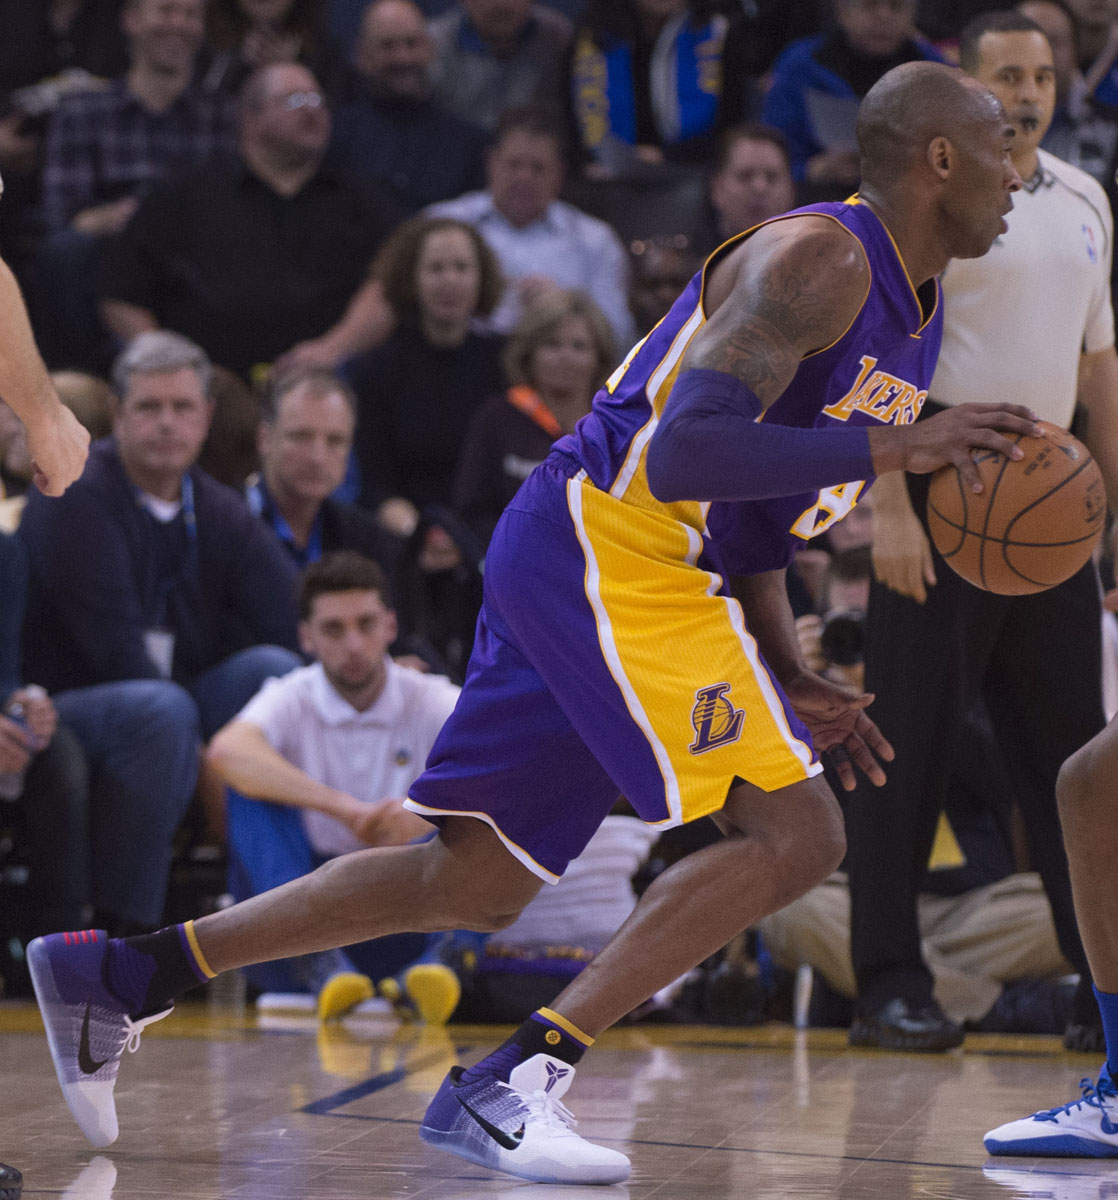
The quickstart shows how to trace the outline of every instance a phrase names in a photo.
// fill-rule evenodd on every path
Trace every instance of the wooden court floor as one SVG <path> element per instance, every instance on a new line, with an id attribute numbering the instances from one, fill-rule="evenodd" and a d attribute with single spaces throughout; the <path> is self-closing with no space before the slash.
<path id="1" fill-rule="evenodd" d="M 823 1200 L 1012 1200 L 1118 1200 L 1118 1162 L 991 1160 L 982 1149 L 981 1135 L 991 1124 L 1072 1098 L 1077 1080 L 1098 1068 L 1094 1059 L 1062 1053 L 1055 1039 L 972 1038 L 962 1051 L 935 1057 L 849 1050 L 839 1032 L 642 1026 L 608 1033 L 587 1057 L 567 1098 L 585 1135 L 629 1152 L 635 1169 L 628 1185 L 599 1188 L 522 1184 L 423 1147 L 415 1133 L 427 1101 L 450 1064 L 474 1059 L 505 1036 L 500 1028 L 459 1026 L 441 1032 L 399 1025 L 389 1018 L 359 1018 L 322 1031 L 306 1018 L 266 1017 L 204 1003 L 188 1004 L 147 1033 L 137 1056 L 125 1056 L 117 1091 L 122 1136 L 106 1154 L 93 1151 L 73 1126 L 56 1085 L 36 1012 L 30 1004 L 0 1004 L 0 1157 L 24 1171 L 24 1197 L 62 1197 L 66 1200 L 219 1200 L 379 1200 L 396 1196 L 428 1200 L 652 1200 L 794 1200 L 807 1197 Z"/>

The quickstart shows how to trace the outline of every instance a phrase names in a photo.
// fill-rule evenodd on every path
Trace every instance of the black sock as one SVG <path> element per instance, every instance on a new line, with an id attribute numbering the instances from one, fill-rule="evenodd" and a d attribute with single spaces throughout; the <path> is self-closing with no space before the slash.
<path id="1" fill-rule="evenodd" d="M 105 963 L 105 983 L 128 1007 L 133 1017 L 161 1011 L 177 996 L 207 981 L 214 976 L 197 944 L 192 921 L 182 925 L 170 926 L 155 933 L 124 939 L 111 939 Z"/>
<path id="2" fill-rule="evenodd" d="M 543 1007 L 526 1020 L 509 1039 L 488 1056 L 464 1072 L 459 1082 L 466 1084 L 475 1082 L 487 1075 L 494 1075 L 506 1083 L 517 1065 L 538 1054 L 545 1054 L 575 1066 L 594 1040 L 553 1010 Z"/>

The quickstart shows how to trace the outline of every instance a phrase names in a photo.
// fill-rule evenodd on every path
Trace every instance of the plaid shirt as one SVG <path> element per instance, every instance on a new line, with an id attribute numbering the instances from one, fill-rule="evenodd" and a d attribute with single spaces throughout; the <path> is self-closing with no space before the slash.
<path id="1" fill-rule="evenodd" d="M 65 99 L 52 118 L 48 130 L 43 181 L 43 212 L 47 228 L 53 232 L 66 227 L 77 213 L 89 207 L 131 196 L 142 196 L 154 182 L 166 176 L 175 166 L 197 162 L 216 151 L 236 147 L 236 132 L 231 101 L 189 87 L 167 110 L 157 113 L 147 110 L 128 90 L 124 79 L 117 79 L 104 90 L 79 93 Z"/>

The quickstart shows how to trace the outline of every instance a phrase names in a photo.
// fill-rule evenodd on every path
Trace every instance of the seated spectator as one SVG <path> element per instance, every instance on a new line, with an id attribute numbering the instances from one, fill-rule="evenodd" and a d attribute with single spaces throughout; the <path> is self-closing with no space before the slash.
<path id="1" fill-rule="evenodd" d="M 261 406 L 257 393 L 242 377 L 224 368 L 214 367 L 211 373 L 210 395 L 213 402 L 213 413 L 208 434 L 198 460 L 200 468 L 221 483 L 238 491 L 244 490 L 250 478 L 259 468 L 259 458 L 257 445 Z"/>
<path id="2" fill-rule="evenodd" d="M 113 437 L 95 443 L 82 478 L 57 500 L 32 492 L 18 533 L 28 552 L 31 582 L 23 657 L 29 674 L 56 694 L 56 706 L 91 756 L 120 748 L 149 766 L 148 796 L 174 791 L 184 808 L 193 783 L 179 796 L 182 777 L 153 753 L 146 735 L 121 747 L 121 723 L 115 717 L 117 695 L 145 695 L 161 711 L 173 712 L 176 747 L 181 757 L 192 761 L 199 736 L 208 737 L 231 717 L 268 677 L 298 666 L 294 594 L 295 567 L 237 494 L 211 480 L 195 464 L 210 421 L 209 364 L 201 349 L 180 336 L 159 331 L 138 337 L 113 367 L 118 400 Z"/>
<path id="3" fill-rule="evenodd" d="M 43 139 L 48 118 L 66 94 L 120 74 L 128 66 L 127 44 L 120 20 L 121 0 L 0 0 L 0 101 L 0 173 L 5 185 L 5 201 L 0 211 L 0 244 L 9 265 L 21 276 L 38 241 Z"/>
<path id="4" fill-rule="evenodd" d="M 436 101 L 452 112 L 469 113 L 470 119 L 489 131 L 497 130 L 501 115 L 508 109 L 536 103 L 562 107 L 564 65 L 573 32 L 570 22 L 548 5 L 525 0 L 459 0 L 455 7 L 431 21 L 430 30 L 436 48 L 432 74 Z"/>
<path id="5" fill-rule="evenodd" d="M 1043 31 L 1051 47 L 1055 70 L 1056 100 L 1052 122 L 1041 143 L 1042 148 L 1088 173 L 1103 186 L 1113 207 L 1118 201 L 1115 171 L 1118 166 L 1118 107 L 1101 102 L 1089 93 L 1077 66 L 1074 24 L 1062 0 L 1024 0 L 1016 5 L 1017 11 L 1036 22 Z"/>
<path id="6" fill-rule="evenodd" d="M 363 484 L 363 500 L 389 532 L 406 538 L 413 533 L 424 505 L 450 502 L 455 467 L 474 410 L 505 384 L 500 362 L 503 339 L 473 331 L 474 320 L 491 314 L 501 294 L 501 279 L 496 257 L 472 226 L 454 220 L 413 218 L 395 232 L 378 258 L 375 273 L 398 326 L 386 343 L 354 365 L 350 373 L 359 408 L 356 453 Z"/>
<path id="7" fill-rule="evenodd" d="M 209 9 L 209 44 L 214 51 L 203 81 L 207 89 L 233 95 L 239 93 L 249 75 L 258 67 L 279 63 L 298 63 L 308 68 L 320 82 L 327 97 L 336 102 L 346 99 L 354 87 L 353 73 L 342 50 L 327 30 L 323 0 L 212 0 Z"/>
<path id="8" fill-rule="evenodd" d="M 365 11 L 354 60 L 366 86 L 361 95 L 336 114 L 333 146 L 339 157 L 352 172 L 385 180 L 398 190 L 409 215 L 432 203 L 484 187 L 484 153 L 487 136 L 481 129 L 435 103 L 428 75 L 434 49 L 423 12 L 412 0 L 373 0 Z"/>
<path id="9" fill-rule="evenodd" d="M 1118 21 L 1112 4 L 1098 0 L 1067 0 L 1067 7 L 1074 21 L 1077 62 L 1085 83 L 1085 94 L 1104 104 L 1118 106 Z"/>
<path id="10" fill-rule="evenodd" d="M 629 304 L 638 337 L 646 335 L 664 316 L 703 263 L 703 257 L 693 246 L 690 237 L 684 233 L 670 236 L 638 239 L 630 244 L 630 289 Z"/>
<path id="11" fill-rule="evenodd" d="M 617 176 L 668 162 L 705 163 L 711 155 L 718 132 L 749 116 L 751 59 L 740 16 L 734 24 L 718 0 L 592 0 L 576 32 L 571 59 L 569 100 L 581 155 L 593 165 L 595 175 Z"/>
<path id="12" fill-rule="evenodd" d="M 708 254 L 734 236 L 794 207 L 796 200 L 786 142 L 779 130 L 757 123 L 738 125 L 725 132 L 719 140 L 709 185 L 711 215 L 710 228 L 703 233 L 700 249 Z"/>
<path id="13" fill-rule="evenodd" d="M 455 704 L 459 690 L 443 677 L 422 674 L 394 664 L 386 652 L 397 631 L 384 576 L 376 564 L 351 550 L 328 554 L 304 572 L 300 600 L 300 639 L 305 652 L 317 662 L 267 684 L 214 739 L 207 758 L 228 785 L 230 888 L 239 901 L 306 874 L 325 861 L 369 845 L 399 844 L 431 833 L 430 823 L 401 807 L 409 787 L 422 770 L 439 730 Z M 348 948 L 247 968 L 249 982 L 267 992 L 318 992 L 321 1018 L 338 1016 L 374 992 L 370 980 L 386 977 L 417 957 L 426 942 L 422 936 L 400 935 Z"/>
<path id="14" fill-rule="evenodd" d="M 49 366 L 106 370 L 112 354 L 97 318 L 93 279 L 98 245 L 127 227 L 142 196 L 171 171 L 233 146 L 233 114 L 227 102 L 203 92 L 192 82 L 205 34 L 205 0 L 125 0 L 121 17 L 129 45 L 129 69 L 104 88 L 80 92 L 65 99 L 51 117 L 47 135 L 43 176 L 43 217 L 49 234 L 42 247 L 32 299 L 37 336 Z"/>
<path id="15" fill-rule="evenodd" d="M 572 431 L 578 420 L 589 411 L 593 396 L 615 366 L 611 328 L 599 308 L 583 293 L 558 291 L 544 296 L 526 308 L 505 349 L 504 362 L 510 388 L 486 401 L 473 416 L 457 466 L 452 505 L 486 544 L 501 513 L 534 468 L 546 458 L 555 439 Z"/>
<path id="16" fill-rule="evenodd" d="M 375 251 L 395 221 L 395 205 L 372 185 L 355 182 L 323 163 L 330 134 L 330 115 L 315 78 L 302 65 L 280 64 L 261 68 L 250 77 L 242 94 L 239 155 L 212 160 L 151 190 L 122 236 L 105 252 L 101 285 L 103 314 L 110 329 L 126 342 L 147 329 L 173 328 L 195 339 L 217 363 L 246 376 L 262 365 L 332 365 L 379 342 L 390 326 L 390 316 L 368 271 Z"/>
<path id="17" fill-rule="evenodd" d="M 826 32 L 791 44 L 773 66 L 772 85 L 763 107 L 763 121 L 780 129 L 787 139 L 794 179 L 812 186 L 812 199 L 840 198 L 859 182 L 859 164 L 855 135 L 855 119 L 860 100 L 884 73 L 898 64 L 916 60 L 941 60 L 935 49 L 915 33 L 916 0 L 835 0 L 834 20 Z"/>
<path id="18" fill-rule="evenodd" d="M 20 644 L 27 589 L 27 565 L 23 549 L 16 537 L 0 533 L 0 575 L 5 585 L 0 596 L 0 802 L 18 802 L 22 808 L 29 869 L 29 926 L 19 932 L 26 938 L 85 926 L 98 899 L 90 875 L 91 841 L 88 768 L 82 750 L 68 730 L 58 727 L 57 713 L 47 693 L 41 688 L 21 686 L 19 672 Z M 143 841 L 120 847 L 121 855 L 129 862 L 143 850 Z M 104 795 L 100 803 L 112 803 Z"/>
<path id="19" fill-rule="evenodd" d="M 270 527 L 296 565 L 302 569 L 334 550 L 354 550 L 377 562 L 390 577 L 402 546 L 366 510 L 331 498 L 345 477 L 356 424 L 356 398 L 348 385 L 323 368 L 311 368 L 286 375 L 269 390 L 258 433 L 261 473 L 246 491 L 250 507 Z"/>
<path id="20" fill-rule="evenodd" d="M 474 225 L 496 253 L 509 286 L 492 319 L 492 327 L 505 334 L 515 326 L 523 305 L 545 290 L 557 287 L 585 290 L 609 318 L 618 347 L 630 345 L 631 323 L 625 301 L 628 287 L 626 250 L 615 232 L 607 224 L 558 199 L 564 183 L 565 136 L 561 124 L 544 110 L 529 108 L 505 112 L 487 161 L 488 188 L 430 207 L 427 215 L 451 217 Z"/>

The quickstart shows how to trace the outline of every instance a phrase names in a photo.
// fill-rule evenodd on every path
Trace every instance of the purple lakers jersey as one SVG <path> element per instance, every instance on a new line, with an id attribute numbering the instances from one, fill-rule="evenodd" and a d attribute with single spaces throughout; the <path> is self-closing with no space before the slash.
<path id="1" fill-rule="evenodd" d="M 652 497 L 645 475 L 645 455 L 688 345 L 707 319 L 704 303 L 707 278 L 714 262 L 756 230 L 748 230 L 715 252 L 661 321 L 631 352 L 595 398 L 591 413 L 554 448 L 577 459 L 595 486 L 619 499 L 676 519 L 702 536 L 704 555 L 717 570 L 733 574 L 753 574 L 786 566 L 799 546 L 846 515 L 872 480 L 856 480 L 820 491 L 754 501 L 705 503 L 686 501 L 664 504 Z M 914 421 L 926 397 L 940 348 L 942 319 L 938 281 L 931 281 L 918 297 L 889 231 L 870 207 L 856 198 L 847 202 L 813 205 L 773 219 L 782 221 L 810 212 L 836 221 L 861 242 L 871 270 L 870 288 L 856 317 L 838 341 L 805 357 L 787 388 L 760 419 L 773 424 L 806 428 L 840 424 L 906 424 Z"/>

